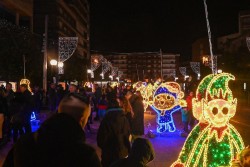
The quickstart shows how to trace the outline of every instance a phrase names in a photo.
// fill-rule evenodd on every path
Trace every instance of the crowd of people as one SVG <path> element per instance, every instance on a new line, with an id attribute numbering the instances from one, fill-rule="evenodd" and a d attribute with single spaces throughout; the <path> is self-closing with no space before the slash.
<path id="1" fill-rule="evenodd" d="M 66 92 L 61 85 L 57 85 L 52 83 L 46 95 L 47 99 L 48 108 L 51 115 L 46 121 L 44 121 L 36 132 L 31 132 L 30 117 L 32 111 L 39 113 L 41 109 L 43 100 L 43 92 L 36 86 L 31 93 L 26 84 L 20 85 L 20 90 L 14 93 L 11 88 L 7 88 L 12 84 L 7 84 L 6 88 L 2 88 L 1 95 L 1 104 L 0 123 L 5 126 L 0 129 L 7 129 L 5 134 L 9 137 L 13 136 L 14 145 L 5 159 L 4 166 L 90 166 L 117 167 L 121 163 L 127 166 L 144 166 L 154 158 L 154 150 L 149 140 L 144 138 L 144 110 L 142 98 L 135 93 L 130 87 L 121 86 L 112 88 L 111 86 L 101 87 L 97 84 L 92 88 L 79 87 L 73 84 L 69 85 Z M 93 121 L 100 121 L 100 126 L 97 133 L 97 144 L 101 151 L 101 159 L 99 159 L 94 149 L 85 143 L 85 125 L 90 132 L 91 130 L 90 126 Z M 138 148 L 145 151 L 142 153 Z"/>

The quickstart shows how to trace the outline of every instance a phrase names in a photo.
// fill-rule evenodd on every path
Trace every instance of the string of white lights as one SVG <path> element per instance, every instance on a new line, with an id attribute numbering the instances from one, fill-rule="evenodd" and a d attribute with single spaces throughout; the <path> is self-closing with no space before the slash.
<path id="1" fill-rule="evenodd" d="M 77 47 L 78 39 L 78 37 L 59 37 L 58 48 L 59 55 L 58 59 L 58 63 L 63 63 L 71 57 L 75 51 Z M 61 67 L 58 67 L 58 74 L 62 74 L 64 73 L 63 66 L 59 66 Z"/>
<path id="2" fill-rule="evenodd" d="M 211 58 L 212 72 L 213 74 L 217 74 L 217 71 L 215 67 L 214 69 L 215 64 L 214 60 L 213 56 L 214 57 L 212 49 L 211 35 L 210 24 L 209 26 L 208 12 L 207 7 L 206 0 L 202 0 L 204 1 L 204 5 L 205 9 L 206 19 L 208 34 L 209 43 L 210 53 Z"/>
<path id="3" fill-rule="evenodd" d="M 247 46 L 250 52 L 250 37 L 247 37 L 246 40 Z"/>
<path id="4" fill-rule="evenodd" d="M 190 65 L 192 69 L 197 75 L 198 81 L 200 78 L 200 62 L 190 62 Z"/>
<path id="5" fill-rule="evenodd" d="M 179 67 L 180 72 L 185 78 L 186 74 L 186 67 Z"/>

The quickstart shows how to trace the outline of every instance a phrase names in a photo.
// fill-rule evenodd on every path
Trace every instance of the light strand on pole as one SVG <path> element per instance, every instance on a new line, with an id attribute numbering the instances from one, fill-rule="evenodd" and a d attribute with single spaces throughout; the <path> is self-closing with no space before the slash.
<path id="1" fill-rule="evenodd" d="M 246 40 L 247 45 L 249 52 L 250 50 L 250 37 L 247 37 Z"/>
<path id="2" fill-rule="evenodd" d="M 184 80 L 186 80 L 186 67 L 179 67 L 180 73 L 184 76 Z"/>
<path id="3" fill-rule="evenodd" d="M 216 75 L 217 73 L 217 55 L 213 55 L 213 60 L 210 60 L 209 63 L 209 67 L 215 71 L 216 71 Z"/>
<path id="4" fill-rule="evenodd" d="M 200 77 L 200 62 L 190 62 L 190 65 L 192 69 L 197 75 L 197 78 L 199 81 Z"/>
<path id="5" fill-rule="evenodd" d="M 206 19 L 208 34 L 209 44 L 210 50 L 211 62 L 212 68 L 212 72 L 213 74 L 217 74 L 217 70 L 213 67 L 215 66 L 214 62 L 215 64 L 214 60 L 213 56 L 214 57 L 212 49 L 211 35 L 210 24 L 209 26 L 208 12 L 207 7 L 206 0 L 202 0 L 204 1 L 204 5 L 205 9 Z"/>
<path id="6" fill-rule="evenodd" d="M 91 69 L 90 70 L 91 78 L 94 78 L 94 71 L 100 67 L 102 59 L 103 59 L 103 56 L 101 55 L 91 55 Z"/>
<path id="7" fill-rule="evenodd" d="M 59 63 L 63 63 L 71 57 L 75 51 L 77 47 L 78 39 L 78 37 L 59 37 L 58 48 L 59 55 L 58 60 Z M 58 74 L 63 74 L 64 72 L 63 67 L 58 67 Z"/>
<path id="8" fill-rule="evenodd" d="M 123 72 L 122 71 L 118 71 L 118 77 L 121 78 L 123 74 Z"/>
<path id="9" fill-rule="evenodd" d="M 112 67 L 111 72 L 112 77 L 113 76 L 116 76 L 118 71 L 118 67 Z"/>

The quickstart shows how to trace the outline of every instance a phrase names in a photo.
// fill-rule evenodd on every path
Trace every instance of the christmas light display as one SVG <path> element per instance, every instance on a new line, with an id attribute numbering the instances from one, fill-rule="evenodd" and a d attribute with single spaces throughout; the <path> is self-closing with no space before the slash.
<path id="1" fill-rule="evenodd" d="M 117 74 L 119 78 L 121 78 L 123 74 L 123 72 L 122 71 L 118 71 L 118 74 Z"/>
<path id="2" fill-rule="evenodd" d="M 76 49 L 78 40 L 78 37 L 59 37 L 58 48 L 58 52 L 59 54 L 58 59 L 58 63 L 63 63 L 71 57 Z M 62 74 L 64 73 L 63 66 L 58 66 L 58 74 Z"/>
<path id="3" fill-rule="evenodd" d="M 186 67 L 179 67 L 180 73 L 184 76 L 184 80 L 186 80 Z"/>
<path id="4" fill-rule="evenodd" d="M 158 133 L 162 133 L 167 131 L 170 132 L 174 132 L 176 129 L 173 119 L 172 114 L 177 111 L 181 109 L 181 107 L 186 105 L 185 101 L 180 100 L 184 97 L 184 93 L 181 90 L 181 88 L 179 84 L 175 82 L 167 82 L 165 83 L 161 83 L 155 90 L 153 94 L 153 99 L 152 103 L 149 104 L 154 111 L 156 111 L 157 115 L 157 125 L 158 123 L 157 131 Z"/>
<path id="5" fill-rule="evenodd" d="M 117 75 L 118 71 L 118 67 L 112 67 L 111 70 L 111 74 L 113 77 Z"/>
<path id="6" fill-rule="evenodd" d="M 250 50 L 250 37 L 248 37 L 247 36 L 246 41 L 248 47 L 249 52 Z"/>
<path id="7" fill-rule="evenodd" d="M 101 59 L 102 61 L 103 57 L 102 55 L 91 55 L 91 69 L 90 70 L 91 78 L 94 78 L 94 72 L 97 68 L 98 70 L 98 68 L 101 64 Z"/>
<path id="8" fill-rule="evenodd" d="M 27 85 L 27 88 L 31 93 L 32 91 L 30 87 L 30 81 L 27 79 L 21 79 L 20 84 L 20 85 L 25 84 Z"/>
<path id="9" fill-rule="evenodd" d="M 200 121 L 193 129 L 190 133 L 181 151 L 177 161 L 173 163 L 172 167 L 193 167 L 197 166 L 208 167 L 231 166 L 232 161 L 240 151 L 244 148 L 244 144 L 242 139 L 240 135 L 237 131 L 229 122 L 230 118 L 233 117 L 236 111 L 237 99 L 233 98 L 232 92 L 228 86 L 228 82 L 235 79 L 234 76 L 228 73 L 223 73 L 219 74 L 211 74 L 207 76 L 202 80 L 197 89 L 196 96 L 192 101 L 193 105 L 193 115 Z"/>
<path id="10" fill-rule="evenodd" d="M 197 78 L 199 81 L 200 77 L 200 62 L 190 62 L 190 65 L 192 69 L 197 75 Z"/>

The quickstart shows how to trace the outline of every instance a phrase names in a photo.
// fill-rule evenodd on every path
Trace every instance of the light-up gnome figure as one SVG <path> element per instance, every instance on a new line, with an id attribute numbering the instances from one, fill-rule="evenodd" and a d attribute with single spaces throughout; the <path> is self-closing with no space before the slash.
<path id="1" fill-rule="evenodd" d="M 159 85 L 157 89 L 155 91 L 153 95 L 153 103 L 151 104 L 150 105 L 153 110 L 156 111 L 157 115 L 157 122 L 158 126 L 157 127 L 157 131 L 158 133 L 169 132 L 174 132 L 176 129 L 172 115 L 175 111 L 177 111 L 181 109 L 181 107 L 186 106 L 186 104 L 184 100 L 182 100 L 184 94 L 181 90 L 181 88 L 179 84 L 175 82 L 167 82 Z"/>
<path id="2" fill-rule="evenodd" d="M 193 105 L 193 114 L 199 121 L 199 122 L 190 133 L 185 143 L 179 156 L 177 161 L 173 163 L 172 167 L 195 167 L 199 166 L 206 167 L 227 167 L 231 166 L 231 163 L 234 158 L 244 147 L 243 141 L 240 135 L 237 131 L 229 122 L 230 118 L 234 116 L 236 111 L 237 99 L 233 97 L 232 91 L 229 89 L 228 84 L 229 80 L 235 80 L 234 76 L 228 73 L 222 73 L 214 75 L 212 74 L 207 76 L 202 80 L 197 89 L 196 96 L 192 101 Z"/>

